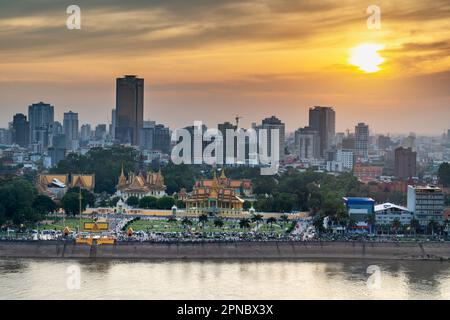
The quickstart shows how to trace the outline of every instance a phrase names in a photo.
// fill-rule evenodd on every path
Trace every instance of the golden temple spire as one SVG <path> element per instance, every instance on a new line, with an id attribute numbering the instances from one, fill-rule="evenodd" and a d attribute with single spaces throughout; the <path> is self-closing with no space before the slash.
<path id="1" fill-rule="evenodd" d="M 122 164 L 121 174 L 119 178 L 119 185 L 125 185 L 126 183 L 126 178 L 124 174 L 124 170 L 123 161 Z"/>
<path id="2" fill-rule="evenodd" d="M 225 170 L 223 166 L 222 168 L 220 178 L 221 179 L 227 179 L 226 175 L 225 174 Z"/>

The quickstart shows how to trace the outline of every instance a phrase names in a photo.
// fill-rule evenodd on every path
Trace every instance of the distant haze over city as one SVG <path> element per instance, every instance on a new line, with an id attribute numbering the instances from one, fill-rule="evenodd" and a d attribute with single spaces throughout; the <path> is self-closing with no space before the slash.
<path id="1" fill-rule="evenodd" d="M 81 11 L 81 30 L 68 30 L 65 25 L 67 17 L 66 8 L 57 1 L 36 2 L 28 0 L 19 2 L 1 2 L 0 10 L 0 127 L 6 127 L 16 112 L 26 113 L 28 105 L 42 101 L 55 105 L 55 119 L 61 121 L 64 113 L 69 110 L 79 113 L 80 123 L 110 123 L 111 111 L 115 106 L 115 78 L 134 73 L 145 80 L 144 119 L 152 119 L 174 128 L 191 125 L 194 120 L 201 120 L 210 127 L 224 121 L 233 121 L 236 114 L 242 115 L 241 124 L 245 127 L 275 113 L 285 124 L 289 132 L 308 124 L 308 108 L 317 105 L 333 106 L 337 112 L 336 130 L 342 132 L 362 121 L 368 123 L 372 132 L 441 134 L 447 129 L 450 116 L 450 57 L 450 32 L 448 14 L 450 7 L 449 1 L 377 1 L 383 15 L 380 30 L 369 30 L 366 23 L 368 3 L 348 1 L 273 1 L 173 1 L 77 1 Z M 380 55 L 378 62 L 358 63 L 358 53 Z M 364 43 L 376 43 L 372 49 Z"/>

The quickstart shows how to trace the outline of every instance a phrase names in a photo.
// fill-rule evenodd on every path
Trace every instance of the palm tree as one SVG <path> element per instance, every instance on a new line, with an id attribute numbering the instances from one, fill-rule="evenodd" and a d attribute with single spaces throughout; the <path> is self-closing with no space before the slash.
<path id="1" fill-rule="evenodd" d="M 394 229 L 395 231 L 396 236 L 398 232 L 398 230 L 401 226 L 401 223 L 399 219 L 397 218 L 396 218 L 392 221 L 391 225 L 393 230 Z"/>
<path id="2" fill-rule="evenodd" d="M 450 221 L 447 219 L 446 219 L 443 224 L 443 231 L 448 233 L 448 227 L 450 223 Z"/>
<path id="3" fill-rule="evenodd" d="M 169 217 L 168 220 L 169 223 L 173 223 L 177 221 L 178 220 L 174 217 Z"/>
<path id="4" fill-rule="evenodd" d="M 215 219 L 214 222 L 214 226 L 218 228 L 222 228 L 224 224 L 224 222 L 222 218 L 219 217 Z"/>
<path id="5" fill-rule="evenodd" d="M 282 222 L 283 223 L 283 227 L 285 227 L 286 223 L 289 221 L 289 217 L 286 215 L 281 215 L 279 219 L 281 223 Z"/>
<path id="6" fill-rule="evenodd" d="M 419 230 L 420 224 L 418 220 L 414 218 L 412 218 L 410 224 L 411 230 L 412 228 L 414 232 L 414 236 L 416 239 L 417 232 L 418 228 Z"/>
<path id="7" fill-rule="evenodd" d="M 347 228 L 351 229 L 352 228 L 356 226 L 356 221 L 352 218 L 351 217 L 348 221 Z"/>
<path id="8" fill-rule="evenodd" d="M 251 228 L 250 227 L 250 220 L 246 218 L 244 218 L 239 221 L 240 228 L 245 229 Z"/>
<path id="9" fill-rule="evenodd" d="M 368 217 L 367 222 L 370 226 L 372 233 L 376 233 L 375 230 L 376 223 L 376 219 L 375 214 L 370 214 Z"/>
<path id="10" fill-rule="evenodd" d="M 205 214 L 201 214 L 199 217 L 199 223 L 203 224 L 202 225 L 202 229 L 204 226 L 208 221 L 208 215 L 204 213 Z"/>
<path id="11" fill-rule="evenodd" d="M 270 224 L 270 229 L 273 230 L 273 223 L 277 222 L 277 219 L 274 217 L 269 217 L 266 222 L 269 224 Z"/>
<path id="12" fill-rule="evenodd" d="M 431 219 L 428 225 L 428 228 L 431 229 L 431 235 L 434 235 L 434 231 L 435 229 L 438 225 L 438 223 L 432 219 Z"/>
<path id="13" fill-rule="evenodd" d="M 257 227 L 258 227 L 260 222 L 263 220 L 263 216 L 259 214 L 254 214 L 251 219 L 252 221 L 256 223 Z"/>
<path id="14" fill-rule="evenodd" d="M 187 217 L 184 217 L 182 220 L 182 224 L 185 226 L 192 225 L 192 221 Z"/>

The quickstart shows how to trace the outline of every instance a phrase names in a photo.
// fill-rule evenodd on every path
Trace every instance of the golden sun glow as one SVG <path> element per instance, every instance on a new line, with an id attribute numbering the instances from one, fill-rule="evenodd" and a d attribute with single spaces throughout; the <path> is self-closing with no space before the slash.
<path id="1" fill-rule="evenodd" d="M 384 48 L 384 46 L 380 44 L 362 44 L 350 49 L 350 54 L 349 63 L 357 67 L 366 73 L 371 73 L 378 72 L 380 69 L 379 65 L 380 65 L 386 60 L 377 52 Z"/>

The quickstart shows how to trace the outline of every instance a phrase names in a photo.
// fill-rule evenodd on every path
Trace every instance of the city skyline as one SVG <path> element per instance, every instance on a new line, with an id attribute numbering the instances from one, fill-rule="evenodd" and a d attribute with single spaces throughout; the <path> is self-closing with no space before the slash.
<path id="1" fill-rule="evenodd" d="M 82 17 L 82 30 L 68 30 L 65 25 L 67 17 L 65 7 L 51 0 L 38 4 L 28 1 L 0 5 L 2 31 L 0 56 L 2 60 L 0 80 L 0 127 L 6 127 L 16 113 L 25 113 L 28 105 L 41 101 L 55 106 L 55 119 L 62 120 L 64 112 L 71 110 L 78 113 L 80 123 L 109 123 L 115 103 L 114 79 L 127 74 L 135 74 L 145 79 L 144 119 L 150 119 L 179 129 L 200 119 L 210 127 L 225 121 L 232 122 L 236 114 L 242 115 L 242 126 L 249 128 L 253 122 L 275 115 L 285 123 L 288 133 L 308 124 L 308 108 L 318 105 L 331 106 L 338 112 L 336 132 L 342 132 L 360 122 L 366 122 L 375 133 L 410 133 L 441 135 L 447 128 L 450 114 L 448 89 L 450 77 L 448 16 L 450 5 L 444 1 L 417 1 L 378 2 L 382 17 L 380 30 L 368 30 L 366 9 L 371 4 L 345 0 L 337 5 L 328 0 L 320 3 L 275 1 L 222 1 L 210 3 L 182 1 L 160 2 L 129 1 L 125 7 L 120 1 L 99 2 L 79 1 Z M 378 51 L 384 61 L 379 72 L 365 73 L 349 63 L 349 52 L 365 43 L 379 43 L 383 48 Z"/>

